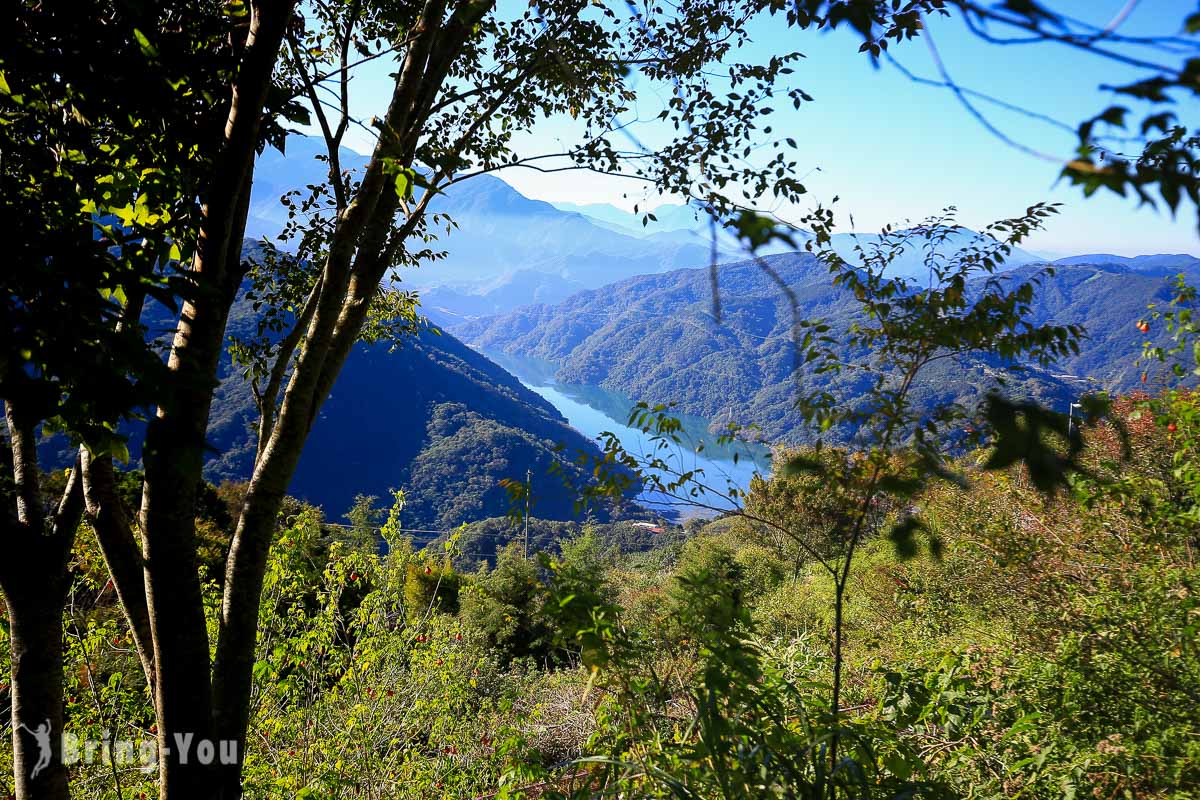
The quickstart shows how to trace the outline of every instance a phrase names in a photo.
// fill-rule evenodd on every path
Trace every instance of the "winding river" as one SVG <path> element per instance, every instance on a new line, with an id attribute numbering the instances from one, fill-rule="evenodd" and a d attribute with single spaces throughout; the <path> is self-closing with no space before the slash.
<path id="1" fill-rule="evenodd" d="M 716 435 L 709 431 L 709 420 L 694 415 L 676 414 L 682 425 L 681 442 L 657 453 L 658 457 L 669 464 L 672 472 L 696 471 L 702 484 L 714 490 L 683 503 L 650 490 L 643 491 L 639 498 L 642 503 L 665 511 L 676 510 L 681 516 L 710 515 L 730 506 L 729 494 L 732 489 L 746 490 L 754 473 L 768 474 L 770 466 L 769 452 L 765 447 L 746 443 L 718 444 Z M 553 377 L 557 368 L 550 362 L 488 350 L 484 354 L 519 379 L 524 385 L 550 402 L 576 430 L 593 439 L 606 432 L 615 434 L 628 452 L 640 456 L 654 448 L 650 436 L 628 425 L 629 414 L 636 401 L 622 394 L 594 386 L 562 384 Z"/>

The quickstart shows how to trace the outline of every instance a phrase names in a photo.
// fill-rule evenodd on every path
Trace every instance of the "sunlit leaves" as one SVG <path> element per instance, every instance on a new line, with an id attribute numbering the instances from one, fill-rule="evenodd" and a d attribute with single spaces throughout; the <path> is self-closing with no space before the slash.
<path id="1" fill-rule="evenodd" d="M 174 4 L 137 7 L 102 4 L 89 12 L 18 3 L 0 54 L 9 92 L 0 92 L 0 148 L 5 154 L 0 170 L 6 218 L 23 220 L 10 237 L 9 254 L 16 268 L 5 273 L 4 325 L 13 332 L 0 375 L 0 392 L 6 399 L 20 396 L 35 416 L 54 419 L 57 427 L 99 452 L 120 453 L 114 438 L 119 419 L 135 417 L 149 404 L 165 362 L 138 321 L 144 305 L 159 301 L 171 309 L 193 286 L 177 269 L 189 250 L 192 227 L 199 212 L 198 179 L 206 165 L 197 143 L 206 136 L 215 102 L 209 93 L 225 60 L 226 27 L 217 10 Z"/>

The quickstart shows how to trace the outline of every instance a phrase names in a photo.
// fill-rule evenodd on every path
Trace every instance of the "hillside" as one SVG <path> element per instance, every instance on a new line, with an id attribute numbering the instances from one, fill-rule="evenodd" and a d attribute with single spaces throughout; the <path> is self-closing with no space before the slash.
<path id="1" fill-rule="evenodd" d="M 533 303 L 554 304 L 582 290 L 598 288 L 629 277 L 704 266 L 711 258 L 709 225 L 692 207 L 666 204 L 652 210 L 658 219 L 643 226 L 641 216 L 604 204 L 553 204 L 524 196 L 499 177 L 485 173 L 450 187 L 430 204 L 430 213 L 448 215 L 458 227 L 449 231 L 439 225 L 433 248 L 446 251 L 446 258 L 404 273 L 405 284 L 422 290 L 424 312 L 438 324 L 453 327 L 470 318 L 505 313 Z M 270 148 L 257 160 L 247 235 L 255 240 L 280 234 L 288 213 L 278 200 L 287 192 L 325 181 L 326 164 L 316 158 L 324 150 L 318 139 L 293 134 L 287 141 L 286 155 Z M 844 256 L 851 259 L 855 246 L 871 247 L 878 236 L 865 233 L 836 233 L 832 245 Z M 904 254 L 892 265 L 895 274 L 924 279 L 919 251 Z M 723 233 L 718 241 L 721 259 L 732 259 L 742 249 L 731 234 Z M 344 168 L 360 172 L 368 158 L 343 148 L 341 159 Z M 954 246 L 964 246 L 980 235 L 962 227 L 951 236 Z M 1010 258 L 1011 265 L 1040 261 L 1036 256 L 1017 249 Z M 799 242 L 808 234 L 797 231 Z"/>
<path id="2" fill-rule="evenodd" d="M 289 490 L 291 494 L 323 506 L 331 519 L 348 509 L 358 493 L 386 498 L 390 489 L 400 488 L 406 492 L 405 526 L 444 528 L 508 513 L 511 501 L 499 481 L 507 478 L 523 480 L 527 469 L 533 471 L 536 513 L 545 519 L 575 520 L 574 496 L 549 469 L 557 461 L 577 478 L 577 472 L 554 449 L 564 443 L 568 454 L 583 450 L 595 452 L 595 445 L 574 430 L 550 404 L 520 384 L 515 378 L 450 335 L 425 332 L 392 353 L 385 345 L 359 345 L 350 358 L 315 424 Z M 226 366 L 208 435 L 220 456 L 207 464 L 206 477 L 213 481 L 246 479 L 252 469 L 254 441 L 248 426 L 255 417 L 248 385 Z"/>
<path id="3" fill-rule="evenodd" d="M 678 401 L 682 410 L 717 420 L 759 424 L 770 439 L 802 439 L 792 383 L 791 311 L 776 287 L 752 261 L 724 265 L 718 273 L 725 319 L 719 326 L 711 316 L 711 288 L 706 270 L 683 270 L 631 279 L 594 291 L 580 293 L 559 304 L 536 306 L 456 328 L 462 338 L 478 347 L 548 360 L 558 365 L 557 379 L 567 383 L 598 385 L 650 402 Z M 1134 364 L 1143 340 L 1134 327 L 1149 303 L 1169 301 L 1168 281 L 1162 276 L 1137 273 L 1123 265 L 1062 265 L 1045 284 L 1034 311 L 1040 321 L 1081 322 L 1090 333 L 1078 356 L 1062 362 L 1052 374 L 1031 369 L 1021 381 L 1019 391 L 1061 408 L 1084 389 L 1072 376 L 1096 378 L 1095 387 L 1130 390 L 1138 381 L 1141 369 Z M 802 318 L 827 318 L 837 331 L 851 324 L 855 305 L 838 289 L 832 288 L 826 270 L 809 253 L 769 256 L 769 263 L 797 294 Z M 936 364 L 927 375 L 918 398 L 955 397 L 970 404 L 994 387 L 999 363 L 971 362 Z M 829 385 L 850 399 L 856 394 L 852 377 L 844 374 Z M 1014 279 L 1027 276 L 1039 267 L 1022 266 L 1009 273 Z"/>
<path id="4" fill-rule="evenodd" d="M 387 505 L 390 489 L 404 489 L 407 500 L 404 522 L 407 527 L 444 529 L 509 513 L 510 501 L 501 479 L 525 479 L 527 469 L 533 472 L 535 514 L 547 520 L 579 520 L 574 504 L 577 494 L 564 485 L 563 476 L 551 474 L 551 464 L 559 463 L 579 486 L 580 470 L 568 462 L 580 450 L 598 454 L 595 444 L 573 429 L 553 406 L 496 364 L 450 335 L 427 329 L 393 351 L 385 344 L 357 344 L 315 423 L 288 492 L 324 508 L 327 518 L 337 521 L 360 494 L 377 496 Z M 212 451 L 204 476 L 214 482 L 246 480 L 251 474 L 256 443 L 253 426 L 257 418 L 251 387 L 226 357 L 222 363 L 208 431 Z M 256 325 L 252 302 L 241 296 L 232 308 L 227 335 L 248 338 Z M 160 306 L 149 307 L 143 320 L 151 336 L 165 338 L 174 327 L 174 316 Z M 47 439 L 40 448 L 47 463 L 66 467 L 75 455 L 62 436 Z M 128 430 L 132 466 L 140 460 L 142 430 Z M 248 241 L 246 253 L 252 258 L 257 246 Z M 593 509 L 593 517 L 606 519 L 605 511 Z"/>
<path id="5" fill-rule="evenodd" d="M 1186 254 L 1164 254 L 1142 255 L 1129 257 L 1110 254 L 1086 254 L 1058 259 L 1054 263 L 1060 265 L 1107 265 L 1125 267 L 1133 272 L 1152 275 L 1170 275 L 1182 272 L 1192 274 L 1200 270 L 1200 258 Z"/>

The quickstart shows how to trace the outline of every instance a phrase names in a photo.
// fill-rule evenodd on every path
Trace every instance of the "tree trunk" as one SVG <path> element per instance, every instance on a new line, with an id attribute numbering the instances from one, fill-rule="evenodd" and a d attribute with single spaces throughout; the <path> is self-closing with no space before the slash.
<path id="1" fill-rule="evenodd" d="M 17 800 L 61 800 L 69 797 L 68 770 L 62 759 L 62 739 L 64 728 L 62 614 L 65 598 L 65 580 L 38 569 L 38 565 L 26 562 L 21 565 L 35 579 L 5 592 L 10 627 L 12 707 L 13 770 Z"/>
<path id="2" fill-rule="evenodd" d="M 147 604 L 142 554 L 126 512 L 117 494 L 114 470 L 111 458 L 106 456 L 93 457 L 82 447 L 80 452 L 86 509 L 119 600 L 131 628 L 148 686 L 154 687 L 153 642 Z"/>
<path id="3" fill-rule="evenodd" d="M 196 294 L 183 306 L 169 360 L 170 386 L 147 430 L 144 458 L 146 475 L 140 515 L 147 609 L 153 646 L 154 696 L 159 728 L 159 800 L 211 800 L 220 796 L 217 765 L 229 749 L 214 737 L 209 642 L 197 565 L 194 520 L 197 488 L 202 478 L 206 433 L 229 312 L 241 280 L 240 254 L 263 112 L 283 38 L 295 8 L 295 0 L 263 0 L 253 5 L 242 57 L 233 83 L 224 134 L 215 157 L 211 183 L 204 193 L 204 214 L 191 273 L 196 282 Z"/>
<path id="4" fill-rule="evenodd" d="M 64 718 L 63 689 L 63 609 L 69 581 L 67 564 L 83 509 L 81 470 L 77 459 L 55 513 L 49 521 L 44 509 L 36 451 L 36 426 L 10 399 L 5 408 L 10 444 L 15 504 L 6 507 L 4 538 L 8 550 L 0 564 L 0 581 L 10 626 L 12 712 L 11 716 L 16 800 L 65 800 L 69 797 L 68 776 L 61 752 Z"/>

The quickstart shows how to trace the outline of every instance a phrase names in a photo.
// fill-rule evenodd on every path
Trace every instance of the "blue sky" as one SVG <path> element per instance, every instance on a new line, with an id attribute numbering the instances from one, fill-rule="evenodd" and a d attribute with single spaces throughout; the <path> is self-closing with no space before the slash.
<path id="1" fill-rule="evenodd" d="M 780 109 L 771 124 L 799 141 L 797 154 L 813 204 L 839 197 L 839 215 L 853 214 L 856 230 L 876 229 L 886 223 L 916 220 L 955 204 L 961 223 L 978 228 L 991 220 L 1014 215 L 1036 201 L 1063 202 L 1063 212 L 1027 248 L 1053 255 L 1093 252 L 1125 254 L 1180 252 L 1200 254 L 1194 209 L 1183 208 L 1178 218 L 1109 194 L 1085 200 L 1077 190 L 1057 181 L 1059 167 L 1013 149 L 988 133 L 947 90 L 914 84 L 885 60 L 877 70 L 857 49 L 858 42 L 848 30 L 822 34 L 791 30 L 780 20 L 767 20 L 753 28 L 753 43 L 743 57 L 796 50 L 806 55 L 790 78 L 816 100 L 797 111 Z M 947 69 L 957 82 L 1075 125 L 1115 101 L 1112 95 L 1097 89 L 1100 83 L 1120 83 L 1140 77 L 1137 71 L 1056 44 L 997 46 L 985 44 L 966 31 L 958 20 L 930 19 L 930 29 Z M 671 198 L 646 198 L 639 184 L 583 173 L 545 174 L 515 168 L 500 175 L 526 195 L 551 201 L 608 202 L 628 209 L 635 202 L 653 205 Z M 1069 158 L 1075 136 L 1039 121 L 981 104 L 979 108 L 1011 137 L 1043 153 Z M 1194 3 L 1187 0 L 1143 0 L 1123 23 L 1122 34 L 1171 33 Z M 376 63 L 356 77 L 354 113 L 367 118 L 384 110 L 389 93 L 388 65 Z M 575 127 L 569 119 L 551 119 L 527 134 L 521 144 L 527 152 L 560 150 L 572 141 Z M 918 39 L 893 48 L 893 57 L 914 73 L 931 79 L 938 76 L 927 44 Z M 1088 0 L 1087 4 L 1060 2 L 1052 6 L 1103 25 L 1125 5 L 1125 0 Z M 652 116 L 658 102 L 654 86 L 634 84 L 645 96 L 642 118 Z M 1189 100 L 1175 109 L 1182 119 L 1195 123 L 1199 104 Z M 361 152 L 371 147 L 364 134 L 347 142 Z M 784 218 L 798 218 L 805 208 L 778 209 Z M 647 127 L 639 135 L 653 139 L 656 131 Z"/>

